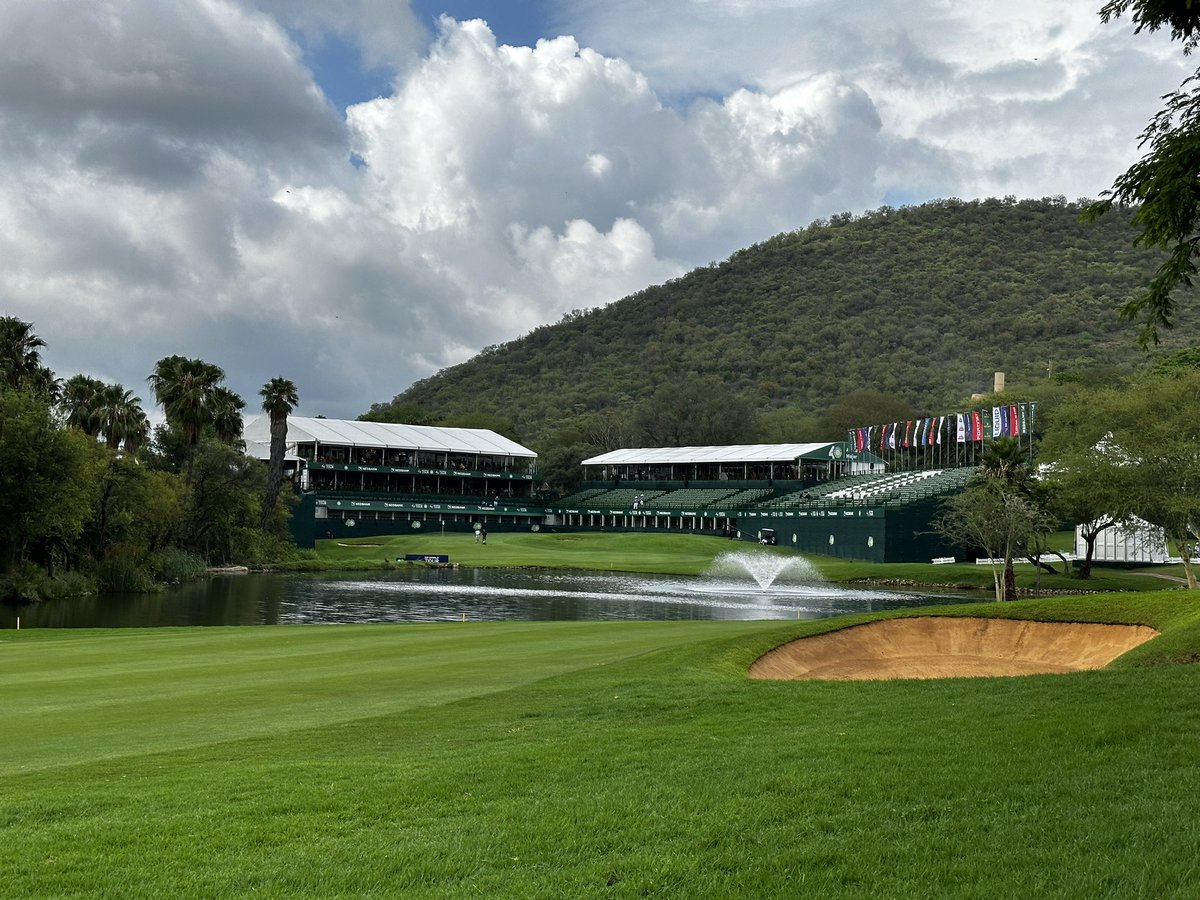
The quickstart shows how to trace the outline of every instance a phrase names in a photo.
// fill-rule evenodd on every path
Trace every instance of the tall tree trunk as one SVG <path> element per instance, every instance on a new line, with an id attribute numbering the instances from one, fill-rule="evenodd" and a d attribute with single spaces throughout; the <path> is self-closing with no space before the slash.
<path id="1" fill-rule="evenodd" d="M 1197 541 L 1183 540 L 1176 541 L 1176 548 L 1181 558 L 1187 583 L 1188 589 L 1193 590 L 1197 589 L 1197 579 L 1192 559 L 1197 547 Z"/>
<path id="2" fill-rule="evenodd" d="M 1006 554 L 1004 566 L 1003 600 L 1008 601 L 1017 600 L 1017 592 L 1015 582 L 1015 574 L 1013 564 L 1013 558 L 1011 554 Z"/>
<path id="3" fill-rule="evenodd" d="M 280 416 L 272 415 L 270 425 L 271 441 L 266 490 L 261 508 L 260 529 L 267 533 L 276 506 L 282 483 L 287 430 L 287 414 Z"/>

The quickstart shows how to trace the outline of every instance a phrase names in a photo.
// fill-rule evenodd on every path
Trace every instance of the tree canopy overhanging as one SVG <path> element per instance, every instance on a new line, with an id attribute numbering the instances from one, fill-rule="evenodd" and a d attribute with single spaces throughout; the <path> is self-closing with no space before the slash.
<path id="1" fill-rule="evenodd" d="M 1165 106 L 1150 119 L 1138 142 L 1146 154 L 1115 181 L 1113 187 L 1087 209 L 1086 216 L 1093 221 L 1119 204 L 1137 206 L 1131 222 L 1139 231 L 1134 245 L 1161 248 L 1168 255 L 1144 290 L 1120 307 L 1120 315 L 1142 325 L 1138 340 L 1143 346 L 1160 341 L 1160 329 L 1171 329 L 1177 322 L 1179 292 L 1193 287 L 1197 268 L 1195 261 L 1200 240 L 1200 69 L 1175 91 L 1164 96 Z M 1101 9 L 1102 20 L 1108 22 L 1128 14 L 1135 25 L 1135 32 L 1169 29 L 1173 39 L 1180 41 L 1186 55 L 1200 42 L 1200 4 L 1189 0 L 1112 0 Z"/>

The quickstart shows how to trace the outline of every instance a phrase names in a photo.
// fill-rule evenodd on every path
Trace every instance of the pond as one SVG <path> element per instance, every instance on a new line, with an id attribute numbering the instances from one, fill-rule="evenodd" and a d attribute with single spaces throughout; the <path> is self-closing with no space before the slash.
<path id="1" fill-rule="evenodd" d="M 984 592 L 969 597 L 840 587 L 826 582 L 801 558 L 738 553 L 722 555 L 707 573 L 699 577 L 549 570 L 415 567 L 383 574 L 259 575 L 217 577 L 150 595 L 109 594 L 23 607 L 0 606 L 0 626 L 12 629 L 19 614 L 22 627 L 121 627 L 524 620 L 528 621 L 583 620 L 807 619 L 925 605 L 988 599 Z"/>

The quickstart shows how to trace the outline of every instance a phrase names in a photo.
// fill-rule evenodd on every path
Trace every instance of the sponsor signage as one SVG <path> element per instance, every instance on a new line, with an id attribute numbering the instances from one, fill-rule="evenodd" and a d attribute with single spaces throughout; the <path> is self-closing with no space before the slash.
<path id="1" fill-rule="evenodd" d="M 504 480 L 533 480 L 534 476 L 528 473 L 492 472 L 470 471 L 430 468 L 377 466 L 369 466 L 354 464 L 310 462 L 306 466 L 311 470 L 319 470 L 358 473 L 375 473 L 421 475 L 449 477 L 467 477 Z"/>
<path id="2" fill-rule="evenodd" d="M 386 511 L 415 511 L 456 513 L 454 512 L 525 514 L 541 514 L 543 510 L 522 506 L 443 503 L 400 502 L 394 501 L 331 500 L 317 500 L 315 505 L 344 510 Z"/>

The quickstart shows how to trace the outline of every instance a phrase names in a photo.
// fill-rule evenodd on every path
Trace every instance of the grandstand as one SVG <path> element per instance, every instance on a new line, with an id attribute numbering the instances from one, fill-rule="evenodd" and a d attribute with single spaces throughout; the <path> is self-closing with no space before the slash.
<path id="1" fill-rule="evenodd" d="M 878 455 L 850 441 L 842 443 L 634 449 L 621 450 L 584 460 L 585 489 L 548 507 L 546 526 L 561 529 L 662 530 L 709 533 L 754 540 L 769 528 L 778 542 L 803 551 L 878 561 L 920 560 L 950 555 L 929 526 L 945 497 L 960 491 L 979 469 L 972 465 L 932 465 L 948 457 L 946 453 L 892 454 L 893 469 Z"/>
<path id="2" fill-rule="evenodd" d="M 1013 404 L 1003 407 L 854 429 L 843 442 L 624 449 L 582 460 L 584 483 L 580 491 L 547 506 L 535 495 L 536 453 L 491 431 L 291 417 L 288 421 L 287 457 L 301 501 L 293 517 L 293 531 L 300 546 L 311 546 L 316 538 L 412 533 L 420 529 L 468 530 L 482 524 L 493 530 L 660 530 L 707 533 L 752 540 L 770 528 L 779 543 L 801 551 L 881 562 L 910 561 L 952 555 L 930 526 L 944 498 L 960 491 L 975 474 L 986 440 L 1009 435 L 1032 449 L 1035 404 Z M 264 458 L 269 444 L 269 421 L 263 416 L 245 426 L 248 451 Z"/>
<path id="3" fill-rule="evenodd" d="M 286 443 L 287 456 L 294 461 L 293 485 L 300 492 L 300 502 L 292 517 L 292 532 L 299 546 L 312 546 L 316 538 L 358 537 L 413 532 L 425 528 L 466 531 L 482 524 L 492 530 L 539 527 L 545 510 L 534 494 L 537 453 L 487 429 L 444 428 L 289 416 Z M 245 424 L 244 435 L 250 453 L 264 458 L 270 443 L 270 418 L 262 416 Z"/>

